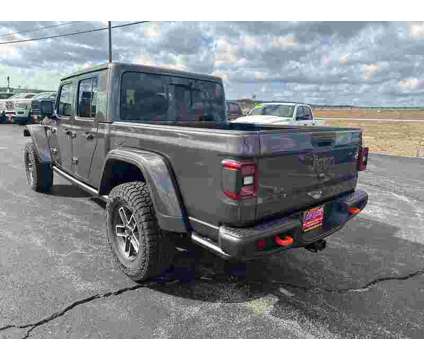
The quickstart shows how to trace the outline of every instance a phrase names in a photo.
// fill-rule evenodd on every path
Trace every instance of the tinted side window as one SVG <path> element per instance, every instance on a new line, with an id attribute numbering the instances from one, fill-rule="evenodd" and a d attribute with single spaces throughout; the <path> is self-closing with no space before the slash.
<path id="1" fill-rule="evenodd" d="M 304 119 L 307 120 L 312 120 L 312 115 L 311 111 L 309 107 L 305 106 L 304 109 Z"/>
<path id="2" fill-rule="evenodd" d="M 88 118 L 94 118 L 96 114 L 97 90 L 97 78 L 92 78 L 88 79 L 84 79 L 79 82 L 78 95 L 78 116 Z"/>
<path id="3" fill-rule="evenodd" d="M 65 84 L 61 87 L 60 94 L 58 108 L 58 115 L 65 116 L 71 116 L 72 114 L 72 109 L 73 91 L 73 87 L 72 83 L 67 83 L 69 84 Z"/>
<path id="4" fill-rule="evenodd" d="M 158 120 L 165 120 L 167 112 L 169 99 L 169 95 L 166 89 L 166 79 L 159 76 L 153 76 L 149 74 L 125 73 L 123 77 L 121 92 L 121 118 L 124 120 L 139 120 L 145 121 Z"/>
<path id="5" fill-rule="evenodd" d="M 296 120 L 303 120 L 304 113 L 303 111 L 303 107 L 301 106 L 299 106 L 296 111 Z"/>
<path id="6" fill-rule="evenodd" d="M 159 74 L 155 74 L 136 72 L 125 72 L 122 77 L 120 103 L 120 116 L 121 120 L 143 122 L 168 121 L 172 122 L 179 121 L 226 121 L 225 110 L 224 92 L 221 84 L 205 80 Z"/>

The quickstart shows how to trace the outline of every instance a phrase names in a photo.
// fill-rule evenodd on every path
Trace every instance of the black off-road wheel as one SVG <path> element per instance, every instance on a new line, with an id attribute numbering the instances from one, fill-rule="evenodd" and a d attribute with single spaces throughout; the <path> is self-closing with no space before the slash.
<path id="1" fill-rule="evenodd" d="M 121 270 L 134 281 L 140 282 L 159 275 L 170 267 L 175 251 L 175 247 L 171 239 L 159 227 L 147 184 L 140 182 L 131 182 L 118 185 L 110 192 L 106 209 L 107 219 L 107 233 L 109 243 L 115 258 Z"/>
<path id="2" fill-rule="evenodd" d="M 53 183 L 53 172 L 50 164 L 41 163 L 36 152 L 34 142 L 29 142 L 25 145 L 24 152 L 24 162 L 27 182 L 34 191 L 41 192 L 45 193 L 50 191 Z"/>

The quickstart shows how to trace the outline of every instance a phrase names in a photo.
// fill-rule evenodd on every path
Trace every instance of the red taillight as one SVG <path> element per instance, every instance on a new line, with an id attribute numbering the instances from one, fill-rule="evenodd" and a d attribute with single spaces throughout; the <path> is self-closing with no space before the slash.
<path id="1" fill-rule="evenodd" d="M 267 245 L 267 243 L 265 239 L 261 239 L 257 241 L 256 245 L 257 249 L 261 251 L 265 249 Z"/>
<path id="2" fill-rule="evenodd" d="M 237 200 L 255 197 L 257 192 L 257 169 L 256 164 L 252 162 L 228 160 L 222 161 L 223 167 L 223 190 L 225 195 L 233 200 Z"/>
<path id="3" fill-rule="evenodd" d="M 357 165 L 358 171 L 362 171 L 366 170 L 367 166 L 369 149 L 368 147 L 360 147 L 358 153 Z"/>

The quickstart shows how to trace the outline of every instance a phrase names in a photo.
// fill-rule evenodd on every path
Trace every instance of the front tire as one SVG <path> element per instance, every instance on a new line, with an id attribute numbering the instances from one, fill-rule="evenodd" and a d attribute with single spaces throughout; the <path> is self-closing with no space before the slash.
<path id="1" fill-rule="evenodd" d="M 25 145 L 24 152 L 24 162 L 27 182 L 34 191 L 41 192 L 45 193 L 50 191 L 53 183 L 53 172 L 49 164 L 41 163 L 36 152 L 34 142 L 29 142 Z"/>
<path id="2" fill-rule="evenodd" d="M 128 276 L 135 281 L 142 281 L 161 274 L 171 265 L 175 249 L 172 242 L 159 227 L 147 184 L 140 182 L 131 182 L 116 186 L 109 195 L 106 211 L 107 217 L 107 229 L 108 241 L 120 269 Z"/>

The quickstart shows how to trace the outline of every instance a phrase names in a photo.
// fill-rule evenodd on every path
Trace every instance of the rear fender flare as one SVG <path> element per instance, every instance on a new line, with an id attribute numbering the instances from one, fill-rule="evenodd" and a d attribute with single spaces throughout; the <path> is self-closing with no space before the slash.
<path id="1" fill-rule="evenodd" d="M 109 176 L 108 172 L 113 161 L 119 161 L 135 165 L 140 171 L 149 188 L 150 193 L 160 227 L 164 230 L 184 233 L 188 232 L 188 224 L 183 205 L 174 177 L 166 159 L 162 156 L 152 152 L 142 150 L 125 148 L 111 150 L 106 158 L 102 173 L 102 177 L 99 189 L 99 195 L 106 195 L 111 190 L 108 182 Z"/>

